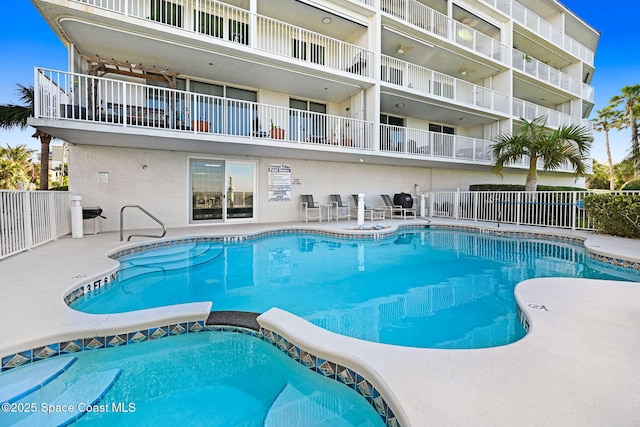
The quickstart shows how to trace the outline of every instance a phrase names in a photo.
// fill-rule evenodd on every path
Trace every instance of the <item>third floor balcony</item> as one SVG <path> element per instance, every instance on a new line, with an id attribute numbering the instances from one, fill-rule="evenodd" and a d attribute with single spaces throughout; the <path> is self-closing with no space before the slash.
<path id="1" fill-rule="evenodd" d="M 504 64 L 508 64 L 508 47 L 495 38 L 489 36 L 471 27 L 415 0 L 380 0 L 380 6 L 382 11 L 407 24 L 425 31 L 431 35 L 443 38 L 457 46 L 463 47 L 485 57 Z"/>
<path id="2" fill-rule="evenodd" d="M 568 92 L 589 102 L 594 103 L 594 92 L 591 86 L 583 82 L 524 53 L 514 49 L 512 56 L 512 63 L 514 68 L 520 71 L 536 78 L 550 85 Z"/>
<path id="3" fill-rule="evenodd" d="M 357 44 L 366 38 L 367 27 L 297 2 L 287 2 L 289 10 L 275 9 L 257 2 L 257 12 L 219 1 L 177 0 L 68 0 L 66 9 L 60 6 L 56 16 L 47 16 L 50 21 L 57 21 L 59 17 L 75 14 L 84 19 L 64 21 L 62 25 L 81 53 L 106 57 L 126 58 L 136 61 L 137 57 L 146 58 L 141 50 L 149 48 L 136 39 L 140 33 L 149 33 L 145 39 L 158 37 L 161 26 L 166 29 L 160 38 L 166 40 L 183 37 L 176 43 L 163 45 L 168 56 L 187 39 L 191 48 L 194 44 L 201 48 L 202 55 L 206 55 L 208 50 L 235 58 L 263 57 L 262 61 L 285 61 L 289 67 L 305 66 L 329 72 L 347 73 L 355 77 L 371 78 L 373 74 L 373 52 Z M 189 65 L 175 60 L 168 65 L 173 69 L 187 70 Z M 117 39 L 124 30 L 128 38 L 121 41 Z M 109 23 L 105 26 L 92 25 L 93 21 Z M 212 66 L 221 62 L 215 58 L 211 58 Z M 109 31 L 113 24 L 123 28 Z M 104 39 L 113 41 L 105 47 Z M 52 0 L 37 0 L 48 4 Z M 86 13 L 93 15 L 86 21 Z M 85 26 L 81 33 L 79 25 Z M 120 14 L 128 19 L 118 18 Z M 102 43 L 95 38 L 102 37 Z"/>
<path id="4" fill-rule="evenodd" d="M 382 64 L 381 75 L 381 81 L 395 86 L 399 86 L 407 90 L 437 99 L 450 101 L 465 106 L 483 109 L 487 111 L 505 114 L 509 114 L 509 96 L 505 94 L 423 67 L 389 56 L 383 55 L 381 59 Z"/>

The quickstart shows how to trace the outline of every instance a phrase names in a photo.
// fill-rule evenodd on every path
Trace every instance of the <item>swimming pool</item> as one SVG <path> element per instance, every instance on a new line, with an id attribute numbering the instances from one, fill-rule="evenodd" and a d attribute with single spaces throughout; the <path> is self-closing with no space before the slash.
<path id="1" fill-rule="evenodd" d="M 340 383 L 317 374 L 292 360 L 275 347 L 262 340 L 236 333 L 214 332 L 201 332 L 141 343 L 134 346 L 125 346 L 75 354 L 76 361 L 72 363 L 71 356 L 65 356 L 71 363 L 64 372 L 40 389 L 15 402 L 16 408 L 34 408 L 36 411 L 0 411 L 0 425 L 7 425 L 20 422 L 26 425 L 50 425 L 53 416 L 66 414 L 55 413 L 54 403 L 60 408 L 76 407 L 91 408 L 75 425 L 107 426 L 116 425 L 166 426 L 187 425 L 218 426 L 282 426 L 286 425 L 315 426 L 384 426 L 382 419 L 370 404 L 353 390 Z M 94 405 L 89 406 L 83 392 L 69 396 L 67 390 L 75 384 L 81 384 L 90 375 L 114 371 L 121 370 L 108 392 Z M 46 361 L 32 366 L 17 368 L 15 374 L 22 369 L 28 376 L 28 370 L 50 362 Z M 52 409 L 52 415 L 42 411 L 43 404 Z M 0 374 L 0 385 L 3 377 L 11 372 Z"/>
<path id="2" fill-rule="evenodd" d="M 590 259 L 580 245 L 527 238 L 507 237 L 446 229 L 425 229 L 403 232 L 378 240 L 352 240 L 305 233 L 290 233 L 231 243 L 205 241 L 161 247 L 121 256 L 121 270 L 116 283 L 98 295 L 87 295 L 70 305 L 75 309 L 91 313 L 114 313 L 195 301 L 213 301 L 213 310 L 234 310 L 263 312 L 273 307 L 282 308 L 330 331 L 375 342 L 417 347 L 440 348 L 482 348 L 508 344 L 525 336 L 517 316 L 513 288 L 523 280 L 536 277 L 575 277 L 640 281 L 640 274 L 631 270 L 617 269 Z"/>

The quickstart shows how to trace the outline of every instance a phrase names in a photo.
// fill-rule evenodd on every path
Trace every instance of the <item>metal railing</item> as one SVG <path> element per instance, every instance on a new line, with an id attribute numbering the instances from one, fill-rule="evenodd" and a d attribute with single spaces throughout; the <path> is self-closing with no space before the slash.
<path id="1" fill-rule="evenodd" d="M 480 0 L 512 18 L 517 22 L 538 35 L 564 49 L 580 59 L 584 62 L 592 66 L 594 65 L 595 54 L 594 51 L 588 48 L 571 37 L 565 34 L 559 29 L 516 1 L 510 0 Z"/>
<path id="2" fill-rule="evenodd" d="M 69 192 L 40 191 L 36 192 L 0 190 L 0 259 L 25 251 L 49 241 L 56 239 L 71 232 L 71 214 Z"/>
<path id="3" fill-rule="evenodd" d="M 446 39 L 458 45 L 474 51 L 475 53 L 503 63 L 508 63 L 507 55 L 508 51 L 507 46 L 499 41 L 453 19 L 415 0 L 398 1 L 394 0 L 380 0 L 380 6 L 381 10 L 409 24 Z"/>
<path id="4" fill-rule="evenodd" d="M 479 163 L 489 164 L 492 160 L 491 149 L 492 141 L 455 135 L 441 133 L 418 129 L 380 124 L 380 151 L 394 153 L 398 153 L 428 157 L 467 160 Z"/>
<path id="5" fill-rule="evenodd" d="M 512 113 L 513 117 L 518 118 L 524 118 L 528 120 L 532 120 L 543 115 L 547 117 L 547 126 L 554 128 L 557 128 L 563 125 L 576 125 L 583 126 L 592 131 L 593 129 L 593 124 L 590 120 L 585 120 L 554 110 L 517 98 L 513 98 L 512 103 L 513 108 Z"/>
<path id="6" fill-rule="evenodd" d="M 248 138 L 264 138 L 286 143 L 321 145 L 373 151 L 373 123 L 361 120 L 215 96 L 74 73 L 36 68 L 34 79 L 35 104 L 34 115 L 41 118 L 73 120 L 121 126 L 163 129 L 202 134 L 212 134 Z"/>
<path id="7" fill-rule="evenodd" d="M 592 102 L 594 101 L 594 92 L 592 87 L 571 76 L 544 63 L 518 50 L 513 49 L 512 64 L 515 69 L 537 78 L 553 86 L 564 90 Z"/>
<path id="8" fill-rule="evenodd" d="M 167 229 L 164 223 L 145 209 L 139 205 L 126 205 L 121 208 L 120 213 L 120 224 L 119 228 L 120 232 L 120 241 L 123 241 L 124 225 L 124 210 L 127 208 L 136 208 L 145 214 L 161 226 L 163 231 L 161 235 L 137 234 L 132 234 L 128 236 L 127 241 L 129 241 L 133 237 L 144 237 L 161 238 L 166 235 Z"/>
<path id="9" fill-rule="evenodd" d="M 428 194 L 429 214 L 433 217 L 437 217 L 468 220 L 515 224 L 574 229 L 593 230 L 594 228 L 583 207 L 582 201 L 587 192 L 533 192 L 511 191 L 500 192 L 466 191 L 434 192 Z"/>
<path id="10" fill-rule="evenodd" d="M 382 54 L 381 61 L 381 81 L 436 97 L 449 99 L 458 103 L 476 108 L 481 108 L 505 114 L 509 114 L 509 96 L 505 94 L 441 73 L 401 60 Z"/>
<path id="11" fill-rule="evenodd" d="M 176 0 L 169 1 L 161 0 L 72 0 L 82 3 L 141 19 L 169 26 L 202 36 L 213 38 L 296 60 L 314 64 L 318 66 L 344 71 L 366 77 L 373 77 L 373 52 L 361 47 L 322 34 L 307 30 L 218 1 Z"/>
<path id="12" fill-rule="evenodd" d="M 517 22 L 530 30 L 574 55 L 586 63 L 592 66 L 594 65 L 595 53 L 591 50 L 571 37 L 524 6 L 516 1 L 511 1 L 511 11 L 510 16 Z"/>

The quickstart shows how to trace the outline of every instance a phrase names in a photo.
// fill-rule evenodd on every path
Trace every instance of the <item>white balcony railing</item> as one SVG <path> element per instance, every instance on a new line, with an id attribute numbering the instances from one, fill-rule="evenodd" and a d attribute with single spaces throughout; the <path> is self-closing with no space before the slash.
<path id="1" fill-rule="evenodd" d="M 507 55 L 508 51 L 507 46 L 498 41 L 435 10 L 415 0 L 405 0 L 401 1 L 391 0 L 380 0 L 381 10 L 409 24 L 420 28 L 428 32 L 444 38 L 458 45 L 463 46 L 481 55 L 506 64 L 508 63 Z"/>
<path id="2" fill-rule="evenodd" d="M 288 143 L 340 146 L 363 150 L 373 150 L 373 123 L 344 117 L 310 112 L 271 105 L 219 97 L 74 73 L 69 73 L 36 68 L 35 73 L 35 118 L 65 119 L 116 125 L 124 127 L 140 127 L 237 137 L 273 139 Z"/>
<path id="3" fill-rule="evenodd" d="M 512 57 L 512 64 L 515 69 L 537 78 L 553 86 L 569 92 L 576 96 L 583 98 L 591 102 L 594 102 L 594 93 L 592 88 L 579 80 L 568 75 L 536 59 L 531 57 L 524 53 L 514 49 Z"/>
<path id="4" fill-rule="evenodd" d="M 167 1 L 163 0 L 71 0 L 79 3 L 87 4 L 129 16 L 174 27 L 203 36 L 234 43 L 291 59 L 371 78 L 373 74 L 373 53 L 367 49 L 333 38 L 260 15 L 255 15 L 246 10 L 216 1 L 178 0 Z"/>
<path id="5" fill-rule="evenodd" d="M 520 3 L 512 0 L 480 0 L 512 18 L 517 22 L 537 34 L 569 52 L 590 66 L 594 66 L 595 52 L 588 48 L 571 37 L 565 34 L 559 29 L 540 17 Z"/>
<path id="6" fill-rule="evenodd" d="M 505 114 L 509 114 L 509 96 L 500 92 L 477 85 L 404 61 L 388 56 L 382 55 L 381 60 L 382 64 L 381 75 L 381 81 L 436 97 L 449 99 L 457 103 L 477 108 L 481 108 Z"/>
<path id="7" fill-rule="evenodd" d="M 491 162 L 491 141 L 480 139 L 404 127 L 380 124 L 380 150 L 385 152 L 396 153 L 429 157 L 465 160 L 486 164 Z"/>
<path id="8" fill-rule="evenodd" d="M 592 131 L 593 126 L 590 121 L 579 118 L 554 110 L 514 97 L 512 103 L 513 107 L 512 113 L 514 118 L 523 118 L 528 120 L 532 120 L 538 117 L 543 116 L 547 117 L 547 126 L 553 128 L 557 128 L 564 125 L 576 125 L 583 126 Z"/>

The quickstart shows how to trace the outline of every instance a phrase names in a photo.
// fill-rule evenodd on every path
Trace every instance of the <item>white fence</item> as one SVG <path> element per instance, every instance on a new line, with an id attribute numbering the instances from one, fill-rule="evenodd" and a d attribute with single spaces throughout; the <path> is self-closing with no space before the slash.
<path id="1" fill-rule="evenodd" d="M 456 192 L 436 192 L 428 193 L 428 207 L 430 216 L 435 217 L 514 224 L 588 230 L 594 229 L 584 209 L 583 198 L 590 192 L 530 192 L 514 191 L 510 192 L 458 191 Z"/>
<path id="2" fill-rule="evenodd" d="M 32 191 L 8 191 L 0 190 L 0 260 L 14 254 L 27 250 L 71 232 L 69 192 Z"/>

